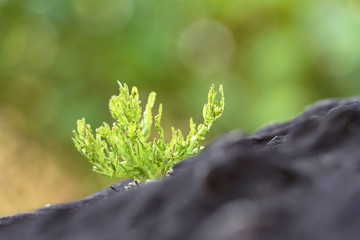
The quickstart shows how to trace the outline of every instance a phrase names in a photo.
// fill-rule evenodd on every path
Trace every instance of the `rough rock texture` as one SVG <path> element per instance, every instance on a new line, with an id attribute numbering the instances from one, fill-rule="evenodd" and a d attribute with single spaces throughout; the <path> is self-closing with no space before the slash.
<path id="1" fill-rule="evenodd" d="M 209 146 L 199 155 L 184 161 L 175 167 L 173 176 L 157 183 L 151 183 L 126 191 L 123 186 L 128 182 L 120 183 L 97 193 L 81 201 L 46 207 L 33 212 L 0 218 L 0 239 L 25 239 L 29 240 L 56 239 L 96 240 L 119 239 L 134 240 L 132 239 L 227 240 L 239 239 L 246 240 L 321 240 L 360 239 L 360 98 L 343 100 L 329 100 L 320 102 L 309 108 L 303 114 L 289 122 L 267 126 L 250 136 L 242 136 L 236 133 L 229 133 Z"/>

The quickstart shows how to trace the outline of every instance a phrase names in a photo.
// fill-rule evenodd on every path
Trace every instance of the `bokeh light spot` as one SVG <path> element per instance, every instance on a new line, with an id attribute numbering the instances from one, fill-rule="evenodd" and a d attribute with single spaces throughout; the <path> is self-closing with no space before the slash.
<path id="1" fill-rule="evenodd" d="M 4 37 L 4 41 L 3 45 L 2 54 L 1 56 L 3 64 L 7 67 L 11 67 L 17 64 L 21 59 L 24 53 L 27 41 L 26 34 L 23 27 L 19 26 L 14 28 Z"/>
<path id="2" fill-rule="evenodd" d="M 4 36 L 3 52 L 1 58 L 5 67 L 17 67 L 27 71 L 43 71 L 53 64 L 57 51 L 56 34 L 51 26 L 47 24 L 43 26 L 22 24 L 14 28 Z"/>
<path id="3" fill-rule="evenodd" d="M 130 21 L 133 15 L 134 9 L 134 5 L 133 0 L 104 0 L 100 1 L 96 0 L 73 0 L 74 9 L 76 13 L 80 19 L 85 28 L 89 33 L 96 34 L 108 34 L 116 32 L 124 28 Z"/>
<path id="4" fill-rule="evenodd" d="M 50 0 L 52 1 L 46 0 L 20 0 L 19 2 L 29 11 L 37 13 L 42 13 L 50 10 L 56 6 L 58 4 L 59 0 Z"/>
<path id="5" fill-rule="evenodd" d="M 358 0 L 349 0 L 348 1 L 347 0 L 349 7 L 351 10 L 353 14 L 360 24 L 360 1 Z"/>
<path id="6" fill-rule="evenodd" d="M 178 55 L 183 64 L 191 71 L 196 74 L 207 75 L 219 72 L 225 69 L 230 62 L 235 50 L 235 41 L 230 31 L 222 24 L 216 21 L 207 19 L 202 19 L 190 24 L 181 34 L 178 43 Z"/>

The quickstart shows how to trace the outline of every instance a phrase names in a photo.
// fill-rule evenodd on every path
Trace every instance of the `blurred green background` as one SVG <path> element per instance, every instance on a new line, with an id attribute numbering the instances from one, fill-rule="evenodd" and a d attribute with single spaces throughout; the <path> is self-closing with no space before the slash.
<path id="1" fill-rule="evenodd" d="M 308 104 L 323 98 L 357 95 L 360 85 L 360 2 L 356 0 L 304 0 L 300 1 L 278 0 L 230 0 L 224 1 L 202 0 L 0 0 L 0 216 L 36 209 L 45 205 L 80 199 L 113 182 L 91 172 L 91 165 L 74 148 L 71 141 L 72 131 L 76 126 L 76 120 L 83 117 L 95 128 L 105 121 L 112 121 L 107 107 L 110 96 L 119 93 L 116 79 L 138 88 L 144 101 L 150 91 L 157 91 L 157 103 L 164 103 L 163 125 L 168 132 L 172 126 L 188 131 L 188 118 L 192 115 L 197 123 L 201 122 L 201 111 L 211 83 L 224 84 L 226 103 L 224 115 L 216 122 L 208 140 L 235 128 L 250 133 L 267 123 L 274 121 L 284 121 L 299 114 Z"/>

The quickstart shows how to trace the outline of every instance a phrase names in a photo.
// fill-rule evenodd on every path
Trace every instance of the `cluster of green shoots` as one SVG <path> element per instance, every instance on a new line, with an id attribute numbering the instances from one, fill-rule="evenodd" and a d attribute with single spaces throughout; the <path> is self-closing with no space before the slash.
<path id="1" fill-rule="evenodd" d="M 73 130 L 74 136 L 73 141 L 78 151 L 88 158 L 93 165 L 93 171 L 97 172 L 110 178 L 119 177 L 133 178 L 143 184 L 147 180 L 158 180 L 166 176 L 167 172 L 176 164 L 182 160 L 196 154 L 203 149 L 200 142 L 205 139 L 205 134 L 208 133 L 214 121 L 220 117 L 224 109 L 224 97 L 222 84 L 219 88 L 221 96 L 220 101 L 216 99 L 217 91 L 211 85 L 208 95 L 208 101 L 203 108 L 203 113 L 204 123 L 196 125 L 190 117 L 190 131 L 185 139 L 181 131 L 171 127 L 172 135 L 171 140 L 167 143 L 165 142 L 163 129 L 160 124 L 162 115 L 162 104 L 159 105 L 158 112 L 155 118 L 155 128 L 157 129 L 159 137 L 149 141 L 153 122 L 152 110 L 155 101 L 156 93 L 152 92 L 149 95 L 147 104 L 143 113 L 140 105 L 139 94 L 137 88 L 133 87 L 130 93 L 128 86 L 119 82 L 119 88 L 120 92 L 118 96 L 112 96 L 109 103 L 109 107 L 112 117 L 116 120 L 111 127 L 106 123 L 96 129 L 96 135 L 93 134 L 91 126 L 87 124 L 84 118 L 77 121 L 77 131 Z"/>

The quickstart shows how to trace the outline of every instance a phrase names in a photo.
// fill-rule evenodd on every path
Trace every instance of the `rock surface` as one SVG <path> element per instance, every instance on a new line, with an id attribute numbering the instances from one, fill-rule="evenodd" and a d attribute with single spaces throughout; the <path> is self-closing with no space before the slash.
<path id="1" fill-rule="evenodd" d="M 210 145 L 200 154 L 175 166 L 173 176 L 159 182 L 146 184 L 126 191 L 124 187 L 129 181 L 118 183 L 111 188 L 107 188 L 81 201 L 45 207 L 36 211 L 0 218 L 0 239 L 9 239 L 46 240 L 50 239 L 103 240 L 111 239 L 184 240 L 283 240 L 322 240 L 356 240 L 360 239 L 360 98 L 341 100 L 328 100 L 320 102 L 307 109 L 302 115 L 286 123 L 269 125 L 250 136 L 243 136 L 235 132 L 227 134 Z"/>

